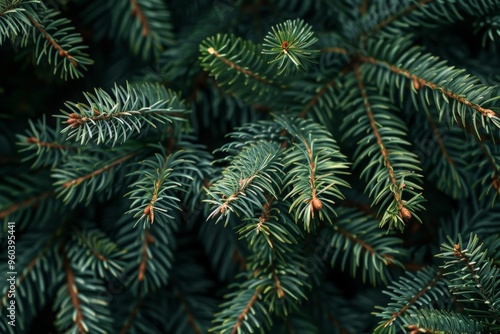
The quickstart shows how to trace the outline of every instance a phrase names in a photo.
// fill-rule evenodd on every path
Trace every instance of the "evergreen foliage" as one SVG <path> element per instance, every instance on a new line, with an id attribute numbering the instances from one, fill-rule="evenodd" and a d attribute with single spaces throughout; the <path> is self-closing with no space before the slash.
<path id="1" fill-rule="evenodd" d="M 189 2 L 156 0 L 80 1 L 0 0 L 0 54 L 6 73 L 0 77 L 0 167 L 1 273 L 15 272 L 15 327 L 8 317 L 11 284 L 0 287 L 0 333 L 345 333 L 500 333 L 500 152 L 498 147 L 500 122 L 499 0 L 287 1 L 198 0 Z M 5 251 L 15 242 L 15 260 Z"/>

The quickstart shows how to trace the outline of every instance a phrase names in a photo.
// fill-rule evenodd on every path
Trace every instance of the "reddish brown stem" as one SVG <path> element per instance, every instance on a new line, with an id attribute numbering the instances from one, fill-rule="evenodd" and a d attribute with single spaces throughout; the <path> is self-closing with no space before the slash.
<path id="1" fill-rule="evenodd" d="M 141 255 L 141 260 L 138 271 L 138 281 L 143 281 L 147 267 L 147 252 L 149 245 L 149 244 L 153 244 L 155 241 L 153 237 L 151 235 L 149 229 L 145 229 L 145 233 Z"/>
<path id="2" fill-rule="evenodd" d="M 132 8 L 132 16 L 137 16 L 138 20 L 142 27 L 142 33 L 143 37 L 147 36 L 150 32 L 149 22 L 141 9 L 137 1 L 138 0 L 130 0 L 130 1 Z"/>
<path id="3" fill-rule="evenodd" d="M 29 15 L 25 14 L 26 16 L 31 22 L 49 42 L 58 52 L 59 56 L 62 57 L 66 58 L 70 61 L 71 65 L 77 68 L 78 64 L 74 58 L 69 54 L 69 52 L 63 49 L 47 32 L 40 24 Z"/>
<path id="4" fill-rule="evenodd" d="M 4 218 L 22 208 L 27 207 L 39 202 L 49 195 L 53 194 L 53 191 L 48 191 L 41 194 L 34 196 L 31 197 L 21 202 L 13 204 L 9 207 L 0 211 L 0 220 Z"/>
<path id="5" fill-rule="evenodd" d="M 433 90 L 438 91 L 442 93 L 448 97 L 457 101 L 467 106 L 468 107 L 477 111 L 486 117 L 492 117 L 497 116 L 493 110 L 481 107 L 480 105 L 472 103 L 464 97 L 450 91 L 445 88 L 425 79 L 412 74 L 408 71 L 397 67 L 384 61 L 379 60 L 372 57 L 360 56 L 359 59 L 365 62 L 370 63 L 376 65 L 382 65 L 389 68 L 392 72 L 406 77 L 412 81 L 414 86 L 419 88 L 425 86 Z"/>
<path id="6" fill-rule="evenodd" d="M 231 333 L 232 334 L 236 334 L 238 333 L 238 329 L 242 324 L 253 305 L 257 300 L 259 295 L 261 292 L 261 288 L 258 288 L 252 296 L 242 312 L 240 314 L 237 319 L 237 321 Z"/>
<path id="7" fill-rule="evenodd" d="M 433 1 L 434 0 L 420 0 L 417 4 L 413 4 L 403 10 L 400 11 L 392 15 L 380 23 L 371 30 L 368 34 L 368 36 L 372 36 L 373 34 L 402 16 L 407 15 L 421 6 L 429 3 Z"/>
<path id="8" fill-rule="evenodd" d="M 390 179 L 394 187 L 393 195 L 398 205 L 400 216 L 406 219 L 410 219 L 411 215 L 410 211 L 404 207 L 404 203 L 401 198 L 399 193 L 400 189 L 397 181 L 389 158 L 389 154 L 382 139 L 378 130 L 377 125 L 372 109 L 371 105 L 369 101 L 363 81 L 361 77 L 361 73 L 359 65 L 356 65 L 355 69 L 355 73 L 359 88 L 369 119 L 370 125 L 377 142 L 379 148 L 383 157 L 384 164 L 389 174 Z"/>
<path id="9" fill-rule="evenodd" d="M 383 327 L 385 328 L 393 323 L 397 317 L 401 316 L 403 314 L 417 301 L 440 280 L 443 276 L 444 272 L 440 269 L 437 276 L 435 277 L 427 284 L 413 297 L 409 300 L 405 306 L 398 311 L 393 313 L 392 317 L 387 321 L 385 322 Z"/>
<path id="10" fill-rule="evenodd" d="M 80 302 L 77 295 L 78 291 L 75 284 L 75 280 L 74 273 L 70 265 L 69 260 L 65 254 L 64 262 L 63 266 L 66 273 L 69 295 L 70 293 L 72 303 L 74 307 L 76 313 L 73 320 L 76 324 L 79 332 L 82 333 L 86 333 L 85 328 L 83 324 L 83 314 L 80 306 Z"/>
<path id="11" fill-rule="evenodd" d="M 194 318 L 193 313 L 185 299 L 181 293 L 182 292 L 177 292 L 175 296 L 179 299 L 182 306 L 186 312 L 187 314 L 187 319 L 188 323 L 196 334 L 201 334 L 203 333 L 201 329 L 196 322 Z"/>
<path id="12" fill-rule="evenodd" d="M 220 55 L 214 48 L 211 47 L 207 50 L 209 54 L 213 55 L 229 66 L 229 67 L 234 69 L 239 72 L 245 75 L 253 78 L 256 80 L 271 86 L 275 86 L 277 85 L 273 82 L 263 77 L 262 77 L 255 73 L 236 64 L 230 60 Z"/>
<path id="13" fill-rule="evenodd" d="M 123 328 L 121 329 L 120 334 L 126 334 L 132 326 L 132 323 L 135 318 L 136 317 L 139 310 L 142 306 L 143 300 L 140 296 L 136 304 L 133 309 L 132 309 L 128 318 Z"/>
<path id="14" fill-rule="evenodd" d="M 449 155 L 447 150 L 444 144 L 444 142 L 438 130 L 434 121 L 431 116 L 428 115 L 428 120 L 433 130 L 433 133 L 439 145 L 440 149 L 443 154 L 445 158 L 451 165 L 456 166 L 456 163 L 454 159 Z"/>
<path id="15" fill-rule="evenodd" d="M 63 188 L 68 188 L 68 187 L 77 185 L 84 181 L 92 178 L 102 173 L 109 171 L 115 167 L 115 166 L 119 165 L 137 154 L 137 152 L 133 153 L 130 153 L 116 160 L 111 163 L 88 174 L 77 178 L 67 182 L 63 184 Z"/>
<path id="16" fill-rule="evenodd" d="M 27 143 L 36 144 L 37 146 L 44 147 L 52 149 L 57 149 L 66 150 L 70 149 L 70 147 L 58 143 L 48 142 L 44 142 L 35 137 L 28 137 L 26 140 Z"/>

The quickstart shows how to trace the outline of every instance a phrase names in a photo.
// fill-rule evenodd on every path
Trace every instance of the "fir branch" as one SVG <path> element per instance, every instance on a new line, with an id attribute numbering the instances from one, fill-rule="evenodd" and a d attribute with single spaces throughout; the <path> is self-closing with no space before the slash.
<path id="1" fill-rule="evenodd" d="M 49 149 L 58 150 L 68 150 L 71 148 L 66 145 L 63 145 L 59 143 L 55 142 L 48 142 L 40 141 L 38 138 L 34 137 L 27 137 L 26 139 L 26 143 L 33 144 L 37 145 L 37 146 Z"/>
<path id="2" fill-rule="evenodd" d="M 101 156 L 79 155 L 73 156 L 71 160 L 66 161 L 59 167 L 54 169 L 52 173 L 52 178 L 56 179 L 54 184 L 59 197 L 63 197 L 64 203 L 72 203 L 73 206 L 81 202 L 89 203 L 91 200 L 99 195 L 105 198 L 110 196 L 114 193 L 121 190 L 117 187 L 113 189 L 109 188 L 112 184 L 116 184 L 117 180 L 124 177 L 130 167 L 124 164 L 126 162 L 145 152 L 138 151 L 136 147 L 125 147 L 104 152 Z"/>
<path id="3" fill-rule="evenodd" d="M 492 203 L 494 203 L 496 199 L 500 194 L 500 162 L 497 162 L 500 158 L 498 154 L 495 154 L 497 149 L 496 146 L 491 148 L 482 141 L 475 137 L 474 137 L 482 152 L 486 158 L 489 168 L 483 168 L 484 164 L 481 162 L 472 164 L 478 167 L 483 167 L 478 169 L 479 173 L 479 179 L 476 184 L 482 183 L 480 184 L 489 184 L 489 186 L 483 189 L 482 196 L 489 194 L 492 188 L 494 192 L 492 200 Z M 493 153 L 492 150 L 496 150 Z"/>
<path id="4" fill-rule="evenodd" d="M 84 334 L 89 332 L 104 333 L 111 330 L 112 321 L 107 301 L 103 298 L 102 294 L 104 290 L 103 282 L 93 277 L 92 273 L 84 272 L 74 267 L 67 255 L 68 251 L 73 253 L 72 247 L 76 247 L 76 245 L 68 245 L 64 242 L 60 248 L 61 257 L 63 258 L 63 267 L 65 279 L 65 284 L 61 285 L 56 295 L 54 306 L 58 310 L 57 317 L 55 324 L 58 330 L 67 330 L 76 333 L 80 333 Z"/>
<path id="5" fill-rule="evenodd" d="M 428 91 L 433 93 L 440 120 L 446 117 L 450 120 L 450 124 L 461 122 L 463 126 L 470 121 L 474 127 L 475 132 L 479 137 L 478 123 L 488 132 L 492 132 L 500 126 L 500 119 L 494 110 L 493 102 L 499 97 L 494 96 L 494 87 L 484 85 L 476 78 L 463 74 L 463 70 L 459 70 L 446 66 L 446 62 L 428 54 L 424 54 L 422 48 L 417 46 L 410 47 L 411 40 L 407 37 L 389 41 L 382 41 L 368 40 L 367 54 L 360 55 L 360 60 L 370 65 L 367 69 L 369 77 L 373 78 L 382 89 L 387 85 L 400 87 L 398 77 L 407 78 L 413 86 L 411 92 L 416 95 L 425 94 L 425 100 L 429 105 Z M 400 88 L 401 100 L 403 100 L 403 89 Z M 470 116 L 466 119 L 466 111 L 470 111 Z M 377 71 L 381 74 L 373 76 Z M 451 111 L 449 117 L 446 111 Z"/>
<path id="6" fill-rule="evenodd" d="M 172 152 L 172 147 L 167 148 L 168 153 L 162 149 L 162 154 L 156 154 L 155 159 L 148 159 L 139 163 L 145 167 L 130 175 L 140 175 L 137 181 L 128 186 L 134 189 L 125 195 L 132 200 L 131 209 L 126 213 L 131 214 L 138 219 L 134 226 L 144 219 L 143 226 L 149 226 L 155 221 L 155 217 L 161 224 L 165 223 L 174 218 L 169 211 L 179 209 L 179 193 L 188 190 L 181 187 L 180 180 L 184 178 L 187 182 L 194 181 L 194 178 L 187 175 L 190 170 L 198 171 L 196 167 L 191 159 L 189 151 L 182 151 Z"/>
<path id="7" fill-rule="evenodd" d="M 205 39 L 200 45 L 201 58 L 200 58 L 202 67 L 214 77 L 219 85 L 229 94 L 233 94 L 247 102 L 269 105 L 275 105 L 279 102 L 278 98 L 281 92 L 287 88 L 283 80 L 278 80 L 278 78 L 272 80 L 268 78 L 271 68 L 265 67 L 265 63 L 261 53 L 261 48 L 249 41 L 245 41 L 232 35 L 226 35 L 217 34 L 216 36 Z"/>
<path id="8" fill-rule="evenodd" d="M 376 308 L 382 311 L 374 315 L 384 318 L 379 324 L 373 333 L 381 333 L 390 328 L 394 333 L 396 324 L 401 327 L 400 319 L 405 313 L 415 309 L 419 306 L 429 305 L 438 301 L 439 299 L 449 295 L 446 286 L 446 281 L 444 278 L 444 271 L 440 269 L 438 270 L 431 267 L 427 267 L 422 270 L 417 272 L 416 274 L 408 273 L 404 276 L 400 277 L 399 281 L 394 282 L 387 288 L 392 292 L 386 291 L 382 291 L 391 296 L 392 302 L 386 307 L 381 307 L 377 306 Z"/>
<path id="9" fill-rule="evenodd" d="M 411 330 L 410 334 L 427 333 L 434 333 L 438 332 L 449 333 L 483 333 L 485 329 L 485 325 L 482 323 L 469 318 L 462 314 L 454 312 L 449 312 L 444 310 L 428 309 L 421 309 L 419 310 L 412 310 L 410 314 L 407 314 L 401 317 L 402 321 L 409 330 Z"/>
<path id="10" fill-rule="evenodd" d="M 39 0 L 34 0 L 32 1 L 0 1 L 0 45 L 2 45 L 5 39 L 10 39 L 14 40 L 20 36 L 18 35 L 27 36 L 32 30 L 33 25 L 29 18 L 37 22 L 41 21 L 38 14 L 46 10 L 45 5 Z"/>
<path id="11" fill-rule="evenodd" d="M 11 203 L 8 207 L 3 208 L 0 212 L 0 219 L 2 219 L 6 218 L 12 214 L 27 207 L 30 207 L 40 202 L 46 198 L 54 194 L 53 190 L 49 191 L 46 191 L 39 194 L 26 199 L 20 202 L 15 203 Z"/>
<path id="12" fill-rule="evenodd" d="M 57 51 L 59 56 L 62 57 L 67 58 L 67 59 L 75 69 L 78 67 L 78 64 L 74 58 L 74 57 L 69 54 L 69 52 L 63 49 L 60 44 L 57 43 L 40 24 L 30 16 L 26 15 L 31 22 L 40 32 L 47 41 L 47 42 L 51 44 L 53 48 Z"/>
<path id="13" fill-rule="evenodd" d="M 338 75 L 333 78 L 328 82 L 324 85 L 321 88 L 312 98 L 302 110 L 299 117 L 301 118 L 305 118 L 310 109 L 314 107 L 318 102 L 323 95 L 328 92 L 333 85 L 337 82 L 343 73 L 339 73 Z"/>
<path id="14" fill-rule="evenodd" d="M 366 91 L 364 85 L 363 81 L 361 77 L 359 65 L 355 69 L 356 77 L 365 108 L 369 118 L 369 123 L 381 152 L 384 161 L 384 165 L 386 168 L 393 186 L 392 193 L 397 204 L 398 209 L 400 217 L 406 220 L 408 220 L 412 217 L 411 213 L 405 206 L 403 201 L 399 195 L 401 191 L 400 187 L 396 179 L 387 150 L 380 135 Z"/>
<path id="15" fill-rule="evenodd" d="M 107 278 L 108 274 L 116 278 L 122 273 L 124 264 L 121 258 L 124 252 L 123 250 L 119 250 L 116 244 L 112 241 L 102 232 L 98 229 L 86 226 L 84 231 L 75 226 L 73 229 L 75 233 L 73 235 L 73 242 L 77 243 L 80 247 L 71 247 L 67 254 L 73 263 L 77 264 L 81 270 L 90 270 L 96 273 L 101 278 Z M 93 257 L 88 257 L 90 253 Z"/>
<path id="16" fill-rule="evenodd" d="M 66 157 L 68 153 L 76 154 L 80 152 L 83 148 L 73 144 L 66 142 L 66 136 L 60 133 L 61 130 L 59 122 L 54 129 L 47 126 L 45 116 L 41 121 L 40 120 L 36 123 L 29 121 L 29 130 L 27 130 L 25 135 L 17 135 L 18 140 L 18 144 L 21 148 L 18 152 L 30 152 L 32 153 L 22 160 L 25 161 L 34 160 L 32 164 L 32 168 L 47 166 L 51 166 L 53 168 L 60 164 Z"/>
<path id="17" fill-rule="evenodd" d="M 221 306 L 221 311 L 215 315 L 214 325 L 208 332 L 237 334 L 242 332 L 243 330 L 265 334 L 265 330 L 270 328 L 271 320 L 268 310 L 262 299 L 262 294 L 265 288 L 262 284 L 267 280 L 263 277 L 255 277 L 254 273 L 250 272 L 244 272 L 238 276 L 245 279 L 241 284 L 233 284 L 229 287 L 235 290 L 225 296 L 226 301 Z"/>
<path id="18" fill-rule="evenodd" d="M 277 75 L 284 74 L 291 75 L 297 72 L 306 71 L 311 64 L 315 62 L 315 56 L 320 52 L 310 48 L 317 42 L 317 38 L 313 36 L 312 27 L 301 19 L 288 20 L 281 24 L 271 27 L 272 32 L 269 32 L 264 39 L 263 49 L 262 53 L 275 56 L 273 60 L 267 63 L 272 64 L 277 63 Z"/>
<path id="19" fill-rule="evenodd" d="M 68 139 L 73 138 L 82 144 L 86 144 L 93 138 L 97 144 L 110 144 L 114 145 L 118 142 L 123 143 L 136 132 L 142 136 L 157 134 L 163 140 L 168 131 L 164 128 L 175 124 L 172 136 L 178 137 L 182 131 L 182 124 L 186 121 L 184 117 L 189 113 L 184 103 L 178 95 L 158 84 L 145 84 L 131 85 L 127 83 L 126 87 L 115 85 L 111 95 L 102 89 L 95 89 L 95 95 L 90 93 L 83 93 L 88 104 L 69 102 L 65 104 L 70 112 L 63 111 L 64 115 L 56 115 L 60 118 L 66 118 L 67 127 L 61 132 L 68 132 Z"/>
<path id="20" fill-rule="evenodd" d="M 85 181 L 93 178 L 105 172 L 108 172 L 115 167 L 123 163 L 138 154 L 135 151 L 134 153 L 130 153 L 123 156 L 102 167 L 95 170 L 90 173 L 81 176 L 67 181 L 62 184 L 62 188 L 68 188 L 77 186 L 81 183 Z"/>
<path id="21" fill-rule="evenodd" d="M 414 125 L 409 130 L 422 161 L 423 169 L 426 172 L 429 179 L 434 182 L 438 189 L 455 199 L 466 197 L 470 194 L 472 175 L 466 170 L 470 167 L 471 161 L 468 156 L 469 154 L 474 155 L 478 153 L 472 138 L 477 138 L 474 135 L 464 139 L 463 131 L 456 127 L 449 127 L 444 125 L 443 122 L 437 123 L 438 116 L 437 111 L 433 108 L 431 108 L 424 113 L 415 113 L 411 109 L 409 122 Z M 426 104 L 424 95 L 420 95 L 421 104 Z M 413 106 L 409 107 L 409 102 L 407 107 L 413 109 Z"/>
<path id="22" fill-rule="evenodd" d="M 118 247 L 126 250 L 122 258 L 125 264 L 123 273 L 127 280 L 127 290 L 133 294 L 134 298 L 138 296 L 146 296 L 153 292 L 159 292 L 167 283 L 171 274 L 172 264 L 176 247 L 176 241 L 174 235 L 179 226 L 172 224 L 166 224 L 160 228 L 149 229 L 145 228 L 131 230 L 135 233 L 130 233 L 130 217 L 124 214 L 116 240 Z M 181 221 L 179 213 L 174 219 L 174 221 Z"/>
<path id="23" fill-rule="evenodd" d="M 480 319 L 490 318 L 492 323 L 500 324 L 500 310 L 498 307 L 498 292 L 495 292 L 500 274 L 500 270 L 492 264 L 492 261 L 487 258 L 487 251 L 482 250 L 482 244 L 479 244 L 479 240 L 478 236 L 471 233 L 466 248 L 460 234 L 458 236 L 458 241 L 456 244 L 448 235 L 448 243 L 442 243 L 441 248 L 442 252 L 436 256 L 446 259 L 445 263 L 442 267 L 450 277 L 450 291 L 457 297 L 459 302 L 466 303 L 471 306 L 464 308 L 473 316 Z"/>
<path id="24" fill-rule="evenodd" d="M 391 64 L 387 62 L 382 61 L 372 57 L 361 56 L 360 59 L 364 61 L 378 66 L 382 66 L 390 69 L 394 73 L 401 75 L 411 80 L 414 86 L 419 88 L 422 87 L 427 87 L 435 91 L 441 92 L 448 97 L 480 113 L 482 116 L 490 118 L 494 117 L 498 117 L 494 111 L 488 108 L 484 108 L 480 105 L 472 102 L 463 96 L 445 88 L 431 81 L 417 75 L 413 74 L 409 71 L 396 66 Z"/>
<path id="25" fill-rule="evenodd" d="M 268 85 L 274 86 L 276 84 L 275 83 L 263 77 L 262 77 L 255 73 L 236 64 L 230 60 L 226 58 L 217 52 L 213 47 L 210 47 L 206 50 L 209 54 L 214 56 L 230 67 L 232 69 L 234 69 L 239 72 L 245 75 L 253 78 L 256 80 Z"/>
<path id="26" fill-rule="evenodd" d="M 83 40 L 81 36 L 77 33 L 68 33 L 75 28 L 66 26 L 71 22 L 67 19 L 63 18 L 57 18 L 61 13 L 49 9 L 44 12 L 40 21 L 28 14 L 25 14 L 31 23 L 39 32 L 39 34 L 34 34 L 34 42 L 36 46 L 35 54 L 37 59 L 37 64 L 39 64 L 43 56 L 46 56 L 48 63 L 54 67 L 54 74 L 60 71 L 60 76 L 66 80 L 69 74 L 69 78 L 78 78 L 83 76 L 82 71 L 86 71 L 88 65 L 94 64 L 87 53 L 81 51 L 87 47 L 79 45 Z M 23 37 L 23 44 L 27 44 L 29 34 Z M 59 58 L 64 59 L 59 62 Z"/>
<path id="27" fill-rule="evenodd" d="M 176 42 L 173 30 L 173 18 L 169 9 L 170 5 L 160 0 L 121 0 L 112 3 L 108 2 L 94 1 L 86 10 L 85 16 L 95 24 L 96 35 L 99 39 L 106 35 L 112 40 L 118 42 L 122 41 L 129 45 L 130 50 L 132 54 L 140 56 L 144 61 L 158 60 L 163 52 Z"/>
<path id="28" fill-rule="evenodd" d="M 364 283 L 368 279 L 373 286 L 380 282 L 386 283 L 390 278 L 389 266 L 396 266 L 402 267 L 401 259 L 405 258 L 406 252 L 402 247 L 402 243 L 400 239 L 395 236 L 393 232 L 386 234 L 377 227 L 377 220 L 366 216 L 363 212 L 353 208 L 347 209 L 342 208 L 338 210 L 339 216 L 333 227 L 323 230 L 320 236 L 320 244 L 324 246 L 324 258 L 329 260 L 331 266 L 340 265 L 341 271 L 347 271 L 354 277 L 360 274 Z"/>
<path id="29" fill-rule="evenodd" d="M 295 211 L 295 221 L 302 220 L 306 231 L 311 230 L 311 222 L 316 211 L 320 220 L 326 219 L 331 222 L 336 213 L 332 205 L 335 204 L 334 198 L 343 199 L 343 195 L 339 187 L 349 187 L 348 183 L 339 176 L 349 173 L 344 170 L 349 167 L 345 160 L 345 156 L 341 153 L 335 141 L 331 138 L 331 134 L 317 123 L 305 120 L 293 118 L 286 118 L 281 115 L 276 116 L 277 120 L 297 143 L 286 151 L 284 165 L 289 168 L 289 172 L 286 176 L 284 181 L 286 186 L 291 186 L 291 189 L 285 197 L 293 199 L 289 212 Z"/>
<path id="30" fill-rule="evenodd" d="M 231 334 L 235 334 L 239 333 L 240 329 L 240 328 L 247 317 L 247 315 L 250 311 L 254 304 L 257 300 L 261 292 L 261 288 L 257 288 L 244 308 L 240 313 L 237 318 L 237 320 L 231 332 Z"/>
<path id="31" fill-rule="evenodd" d="M 148 20 L 145 16 L 140 6 L 137 1 L 138 0 L 130 0 L 131 5 L 132 7 L 132 11 L 131 15 L 133 16 L 137 16 L 137 18 L 142 27 L 142 35 L 144 36 L 148 36 L 146 35 L 150 34 L 150 29 Z"/>
<path id="32" fill-rule="evenodd" d="M 433 134 L 437 141 L 440 149 L 444 157 L 450 165 L 456 167 L 457 163 L 456 162 L 450 155 L 447 150 L 442 137 L 435 123 L 433 118 L 429 115 L 427 115 L 427 119 L 431 126 Z"/>
<path id="33" fill-rule="evenodd" d="M 262 191 L 265 191 L 276 198 L 281 186 L 281 155 L 280 148 L 277 144 L 263 142 L 258 145 L 250 145 L 244 148 L 238 156 L 234 159 L 232 163 L 223 173 L 223 178 L 213 184 L 210 188 L 206 190 L 209 197 L 203 201 L 215 206 L 207 219 L 210 219 L 218 216 L 217 222 L 226 217 L 225 224 L 226 225 L 232 212 L 238 215 L 243 214 L 248 217 L 255 216 L 255 210 L 261 210 L 260 203 L 265 202 L 265 197 Z"/>
<path id="34" fill-rule="evenodd" d="M 375 27 L 364 33 L 368 36 L 371 36 L 375 34 L 380 30 L 389 25 L 400 18 L 409 14 L 416 10 L 423 8 L 428 4 L 433 2 L 435 0 L 420 0 L 417 2 L 413 1 L 409 1 L 405 3 L 406 7 L 399 10 L 383 20 L 383 21 L 378 23 Z"/>
<path id="35" fill-rule="evenodd" d="M 60 236 L 65 228 L 63 224 L 51 232 L 47 239 L 41 239 L 40 234 L 46 234 L 47 230 L 39 230 L 33 231 L 19 239 L 18 247 L 27 249 L 24 255 L 16 265 L 23 268 L 22 272 L 16 280 L 15 286 L 21 296 L 27 297 L 28 291 L 32 290 L 30 287 L 22 285 L 31 284 L 37 285 L 45 281 L 51 284 L 57 284 L 56 272 L 48 270 L 45 263 L 54 261 L 54 251 L 57 247 Z M 7 307 L 9 290 L 6 284 L 2 290 L 3 297 L 0 300 L 0 308 Z M 39 306 L 43 305 L 45 301 L 44 293 L 48 292 L 50 287 L 48 285 L 45 290 L 39 291 Z"/>
<path id="36" fill-rule="evenodd" d="M 185 298 L 179 290 L 176 294 L 176 296 L 179 300 L 181 304 L 182 307 L 188 315 L 188 322 L 195 334 L 203 334 L 202 330 L 198 325 L 194 319 L 193 314 Z"/>
<path id="37" fill-rule="evenodd" d="M 388 224 L 389 229 L 397 228 L 403 231 L 406 221 L 413 217 L 418 220 L 421 220 L 415 213 L 423 209 L 421 204 L 424 200 L 421 193 L 417 193 L 421 188 L 420 174 L 415 173 L 420 171 L 419 162 L 416 155 L 403 148 L 411 144 L 402 138 L 407 132 L 406 126 L 397 116 L 390 112 L 393 107 L 388 99 L 378 94 L 372 86 L 366 86 L 361 67 L 356 67 L 354 75 L 349 77 L 346 87 L 350 87 L 346 92 L 345 98 L 353 99 L 354 110 L 345 117 L 342 126 L 344 130 L 343 139 L 350 138 L 349 143 L 354 138 L 361 137 L 354 153 L 355 167 L 365 160 L 366 162 L 361 174 L 368 182 L 365 190 L 372 199 L 372 205 L 380 203 L 379 212 L 381 216 L 380 227 Z M 403 197 L 405 193 L 413 197 L 407 200 Z M 366 133 L 365 127 L 372 131 Z M 375 156 L 373 152 L 380 152 Z"/>

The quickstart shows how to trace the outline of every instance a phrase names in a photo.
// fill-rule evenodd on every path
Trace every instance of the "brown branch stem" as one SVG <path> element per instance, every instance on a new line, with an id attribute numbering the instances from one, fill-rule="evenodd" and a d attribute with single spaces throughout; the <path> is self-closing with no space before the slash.
<path id="1" fill-rule="evenodd" d="M 26 142 L 31 144 L 35 144 L 40 147 L 45 147 L 51 149 L 53 149 L 68 150 L 72 148 L 58 143 L 52 142 L 44 142 L 35 137 L 28 137 L 27 139 L 26 137 Z"/>
<path id="2" fill-rule="evenodd" d="M 151 235 L 149 229 L 145 229 L 145 233 L 141 255 L 141 260 L 138 271 L 138 281 L 142 281 L 144 278 L 147 267 L 147 252 L 149 245 L 150 244 L 154 244 L 155 240 L 154 239 Z"/>
<path id="3" fill-rule="evenodd" d="M 417 4 L 413 4 L 406 8 L 394 14 L 378 24 L 378 25 L 374 27 L 371 31 L 366 34 L 369 36 L 371 36 L 378 31 L 384 27 L 388 25 L 402 16 L 407 15 L 421 6 L 429 3 L 433 1 L 434 0 L 420 0 Z"/>
<path id="4" fill-rule="evenodd" d="M 427 117 L 430 124 L 432 128 L 434 136 L 436 139 L 439 145 L 440 149 L 443 154 L 445 158 L 451 165 L 456 166 L 456 163 L 454 159 L 449 155 L 447 150 L 444 144 L 444 142 L 442 138 L 434 121 L 430 115 L 427 116 Z"/>
<path id="5" fill-rule="evenodd" d="M 83 324 L 83 314 L 80 306 L 80 302 L 77 295 L 78 291 L 75 284 L 75 280 L 74 273 L 70 265 L 69 260 L 65 254 L 63 266 L 66 274 L 68 289 L 71 299 L 73 305 L 76 312 L 73 318 L 77 326 L 80 333 L 87 333 Z"/>
<path id="6" fill-rule="evenodd" d="M 1 211 L 0 212 L 0 220 L 4 218 L 22 208 L 27 207 L 33 205 L 38 202 L 39 202 L 48 196 L 53 194 L 55 192 L 53 191 L 47 191 L 35 196 L 33 196 L 21 202 L 12 204 L 11 206 L 6 208 Z"/>
<path id="7" fill-rule="evenodd" d="M 120 334 L 126 334 L 132 326 L 132 322 L 135 318 L 136 317 L 139 310 L 142 306 L 143 300 L 140 296 L 136 304 L 133 309 L 132 309 L 128 318 L 125 324 L 122 328 L 120 332 Z"/>
<path id="8" fill-rule="evenodd" d="M 190 308 L 184 297 L 180 291 L 176 292 L 176 296 L 180 301 L 182 307 L 183 307 L 187 314 L 187 319 L 188 323 L 196 334 L 201 334 L 203 333 L 201 329 L 194 319 L 193 313 Z"/>
<path id="9" fill-rule="evenodd" d="M 213 55 L 229 66 L 229 67 L 234 69 L 239 72 L 245 75 L 253 78 L 258 81 L 266 84 L 272 86 L 277 86 L 275 83 L 263 77 L 262 77 L 255 73 L 236 64 L 230 60 L 220 55 L 214 48 L 211 47 L 207 50 L 209 54 Z M 286 88 L 284 87 L 278 86 L 281 88 Z"/>
<path id="10" fill-rule="evenodd" d="M 64 57 L 68 59 L 70 61 L 71 65 L 77 68 L 78 64 L 74 58 L 69 54 L 69 52 L 63 49 L 47 32 L 38 22 L 29 15 L 25 14 L 26 16 L 31 22 L 40 32 L 44 37 L 53 47 L 53 48 L 57 50 L 60 57 Z"/>
<path id="11" fill-rule="evenodd" d="M 472 109 L 476 110 L 484 116 L 490 118 L 496 116 L 495 112 L 490 109 L 484 108 L 477 104 L 475 104 L 468 100 L 464 97 L 457 94 L 449 90 L 430 81 L 412 74 L 407 70 L 402 69 L 396 66 L 372 57 L 360 56 L 359 59 L 365 62 L 380 66 L 388 67 L 391 71 L 395 73 L 406 77 L 411 80 L 412 80 L 413 84 L 419 87 L 426 86 L 433 90 L 442 92 L 444 95 L 461 103 Z"/>
<path id="12" fill-rule="evenodd" d="M 385 328 L 393 323 L 397 317 L 401 316 L 407 310 L 419 299 L 429 290 L 443 277 L 444 271 L 441 269 L 439 269 L 438 275 L 435 277 L 418 292 L 415 296 L 410 299 L 407 303 L 400 311 L 396 312 L 394 312 L 391 318 L 386 322 L 385 322 L 383 327 Z"/>
<path id="13" fill-rule="evenodd" d="M 131 15 L 133 16 L 137 16 L 137 18 L 142 27 L 142 33 L 143 37 L 147 36 L 150 32 L 149 22 L 141 9 L 137 1 L 138 0 L 130 0 L 131 5 L 132 7 L 132 11 Z"/>
<path id="14" fill-rule="evenodd" d="M 242 312 L 240 314 L 237 319 L 237 321 L 231 333 L 232 334 L 237 334 L 239 328 L 242 324 L 246 317 L 246 316 L 255 302 L 257 301 L 258 297 L 261 292 L 262 288 L 257 288 L 249 301 Z"/>
<path id="15" fill-rule="evenodd" d="M 411 214 L 409 210 L 404 207 L 404 203 L 399 194 L 400 189 L 392 167 L 391 162 L 389 158 L 389 154 L 378 130 L 377 125 L 372 109 L 361 75 L 360 66 L 356 65 L 355 69 L 355 73 L 358 84 L 359 89 L 369 118 L 370 125 L 377 142 L 379 148 L 383 157 L 384 164 L 389 174 L 390 180 L 394 187 L 393 195 L 398 205 L 400 216 L 407 219 L 411 218 Z"/>
<path id="16" fill-rule="evenodd" d="M 135 156 L 138 152 L 133 152 L 135 153 L 130 153 L 116 160 L 111 163 L 100 168 L 86 175 L 77 178 L 67 182 L 63 184 L 63 188 L 68 188 L 68 187 L 77 185 L 84 181 L 94 177 L 102 173 L 109 171 L 116 166 Z"/>

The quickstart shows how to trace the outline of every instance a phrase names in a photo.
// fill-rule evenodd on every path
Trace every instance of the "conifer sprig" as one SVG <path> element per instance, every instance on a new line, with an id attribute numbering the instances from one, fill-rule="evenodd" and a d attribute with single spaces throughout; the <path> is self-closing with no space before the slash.
<path id="1" fill-rule="evenodd" d="M 316 62 L 315 58 L 319 53 L 319 51 L 311 48 L 317 41 L 311 26 L 300 19 L 289 20 L 272 27 L 271 30 L 264 39 L 262 53 L 276 57 L 268 63 L 272 64 L 276 63 L 278 75 L 283 74 L 289 75 L 298 72 L 306 71 L 311 64 Z"/>
<path id="2" fill-rule="evenodd" d="M 186 121 L 184 117 L 189 112 L 178 95 L 160 85 L 151 84 L 131 85 L 127 83 L 126 87 L 115 85 L 112 91 L 112 95 L 101 89 L 96 89 L 95 94 L 84 93 L 87 104 L 70 102 L 64 103 L 70 111 L 63 111 L 63 115 L 59 115 L 55 117 L 64 118 L 67 125 L 61 132 L 67 132 L 68 139 L 78 140 L 81 144 L 87 144 L 91 139 L 97 144 L 109 144 L 113 145 L 124 142 L 135 133 L 140 136 L 151 135 L 157 135 L 156 139 L 165 138 L 168 134 L 167 128 L 172 125 L 173 132 L 172 136 L 177 137 L 182 131 L 182 124 Z"/>

